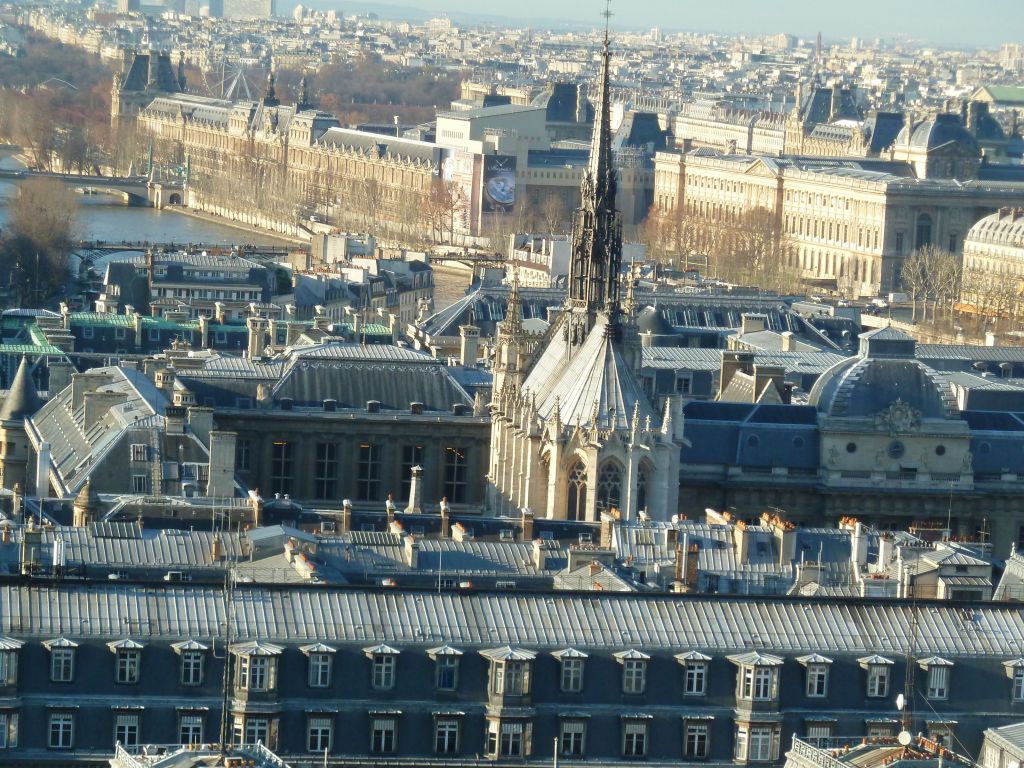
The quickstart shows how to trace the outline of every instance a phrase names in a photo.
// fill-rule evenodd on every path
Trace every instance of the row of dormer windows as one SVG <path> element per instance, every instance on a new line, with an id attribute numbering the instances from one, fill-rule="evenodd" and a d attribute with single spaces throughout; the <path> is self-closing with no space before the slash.
<path id="1" fill-rule="evenodd" d="M 277 691 L 279 657 L 284 648 L 254 641 L 232 647 L 234 659 L 233 682 L 238 690 L 260 693 Z M 735 696 L 738 701 L 767 702 L 778 701 L 782 658 L 753 652 L 727 657 L 737 668 Z M 505 697 L 523 697 L 531 694 L 535 652 L 507 647 L 482 651 L 490 664 L 488 694 Z M 363 649 L 369 663 L 370 684 L 374 690 L 391 691 L 397 683 L 399 651 L 383 644 Z M 140 683 L 143 645 L 129 638 L 107 644 L 114 656 L 114 683 L 126 685 Z M 628 695 L 643 695 L 647 690 L 650 656 L 638 650 L 634 649 L 613 654 L 621 666 L 621 692 Z M 437 691 L 455 691 L 459 688 L 462 651 L 446 646 L 426 651 L 434 663 L 433 684 Z M 684 696 L 707 696 L 710 657 L 694 651 L 675 656 L 682 669 L 681 684 Z M 575 694 L 584 692 L 587 653 L 570 648 L 552 653 L 559 663 L 558 679 L 561 692 Z M 172 646 L 180 658 L 179 679 L 183 686 L 203 685 L 208 647 L 192 639 Z M 300 648 L 307 659 L 307 687 L 326 688 L 332 686 L 335 648 L 319 643 Z M 44 642 L 50 654 L 50 681 L 67 684 L 75 680 L 78 643 L 64 638 Z M 925 673 L 923 694 L 931 700 L 949 699 L 953 663 L 934 655 L 917 662 Z M 828 698 L 832 660 L 816 653 L 795 659 L 804 667 L 804 693 L 807 698 Z M 888 697 L 893 660 L 871 655 L 857 661 L 865 671 L 865 695 L 870 698 Z M 0 651 L 0 685 L 16 684 L 18 641 L 0 641 L 12 646 Z M 1004 662 L 1013 701 L 1024 701 L 1024 658 Z"/>

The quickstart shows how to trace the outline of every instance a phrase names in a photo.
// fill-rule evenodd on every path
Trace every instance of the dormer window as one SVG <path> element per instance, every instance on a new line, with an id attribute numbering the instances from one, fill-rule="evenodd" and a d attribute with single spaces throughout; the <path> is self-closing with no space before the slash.
<path id="1" fill-rule="evenodd" d="M 204 677 L 205 658 L 209 647 L 195 640 L 191 639 L 187 641 L 172 644 L 172 648 L 181 658 L 180 680 L 182 685 L 189 686 L 197 686 L 202 685 Z"/>
<path id="2" fill-rule="evenodd" d="M 625 651 L 613 655 L 623 667 L 622 678 L 622 691 L 626 694 L 636 695 L 643 694 L 646 689 L 646 679 L 647 665 L 650 659 L 649 655 L 636 649 L 630 649 Z"/>
<path id="3" fill-rule="evenodd" d="M 782 659 L 773 655 L 750 652 L 750 653 L 728 656 L 729 660 L 738 666 L 736 697 L 740 700 L 756 702 L 777 700 L 778 694 L 779 671 L 783 663 Z"/>
<path id="4" fill-rule="evenodd" d="M 362 649 L 371 662 L 371 685 L 375 690 L 388 691 L 394 688 L 396 677 L 397 659 L 400 651 L 390 646 L 383 644 Z"/>
<path id="5" fill-rule="evenodd" d="M 0 637 L 0 687 L 7 686 L 13 686 L 17 684 L 18 657 L 18 653 L 23 644 L 22 642 L 11 638 Z"/>
<path id="6" fill-rule="evenodd" d="M 589 655 L 574 648 L 569 648 L 551 653 L 560 662 L 560 690 L 565 693 L 582 693 L 584 676 L 584 664 Z"/>
<path id="7" fill-rule="evenodd" d="M 239 690 L 255 693 L 271 692 L 276 690 L 277 668 L 279 657 L 283 651 L 282 647 L 258 641 L 237 645 L 231 650 L 238 658 L 236 680 L 236 685 Z"/>
<path id="8" fill-rule="evenodd" d="M 72 682 L 74 678 L 74 670 L 75 652 L 78 647 L 78 643 L 63 637 L 43 642 L 51 656 L 50 673 L 50 681 L 55 682 Z"/>
<path id="9" fill-rule="evenodd" d="M 683 669 L 683 691 L 685 696 L 706 696 L 707 687 L 708 667 L 711 657 L 696 651 L 678 654 L 675 657 Z"/>
<path id="10" fill-rule="evenodd" d="M 308 668 L 307 683 L 310 688 L 328 688 L 331 684 L 333 657 L 337 649 L 322 643 L 316 643 L 304 646 L 299 649 L 308 658 Z"/>
<path id="11" fill-rule="evenodd" d="M 460 663 L 463 652 L 455 648 L 446 645 L 426 651 L 435 664 L 435 690 L 442 691 L 455 691 L 458 686 L 458 676 Z"/>
<path id="12" fill-rule="evenodd" d="M 877 655 L 874 655 L 858 659 L 859 665 L 867 671 L 866 690 L 866 696 L 870 698 L 884 698 L 888 696 L 889 687 L 890 671 L 894 663 L 893 660 Z"/>
<path id="13" fill-rule="evenodd" d="M 487 650 L 481 652 L 491 663 L 490 691 L 494 695 L 515 697 L 526 696 L 530 694 L 532 682 L 532 665 L 536 657 L 534 652 L 510 646 Z"/>
<path id="14" fill-rule="evenodd" d="M 1011 700 L 1015 702 L 1024 701 L 1024 657 L 1002 663 L 1011 682 Z"/>
<path id="15" fill-rule="evenodd" d="M 144 646 L 139 642 L 129 639 L 108 643 L 108 647 L 116 657 L 115 668 L 115 683 L 133 685 L 138 683 L 140 678 L 141 658 L 141 651 Z"/>
<path id="16" fill-rule="evenodd" d="M 828 694 L 829 669 L 832 663 L 832 659 L 816 654 L 812 654 L 796 658 L 797 662 L 806 667 L 805 693 L 808 698 L 825 698 Z"/>
<path id="17" fill-rule="evenodd" d="M 953 666 L 952 662 L 937 656 L 932 656 L 919 661 L 919 665 L 927 672 L 926 691 L 926 698 L 936 700 L 946 700 L 949 696 L 949 686 L 951 670 Z"/>

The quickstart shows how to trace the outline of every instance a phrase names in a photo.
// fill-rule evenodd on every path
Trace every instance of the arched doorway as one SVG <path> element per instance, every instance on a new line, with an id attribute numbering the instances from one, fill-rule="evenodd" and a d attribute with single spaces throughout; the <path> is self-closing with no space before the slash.
<path id="1" fill-rule="evenodd" d="M 182 203 L 182 196 L 178 193 L 172 193 L 169 197 L 169 205 L 180 206 Z"/>
<path id="2" fill-rule="evenodd" d="M 577 461 L 570 469 L 567 481 L 568 485 L 566 519 L 571 520 L 585 520 L 586 516 L 587 492 L 587 472 L 583 461 Z"/>

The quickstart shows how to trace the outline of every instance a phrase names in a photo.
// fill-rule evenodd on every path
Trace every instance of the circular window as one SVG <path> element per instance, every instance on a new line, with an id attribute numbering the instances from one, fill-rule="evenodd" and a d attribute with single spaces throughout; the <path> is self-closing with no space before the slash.
<path id="1" fill-rule="evenodd" d="M 799 436 L 793 438 L 792 443 L 794 447 L 798 448 L 802 448 L 804 445 L 804 438 Z"/>
<path id="2" fill-rule="evenodd" d="M 946 453 L 946 449 L 944 445 L 939 445 L 935 447 L 935 455 L 942 456 Z"/>
<path id="3" fill-rule="evenodd" d="M 846 445 L 846 451 L 851 454 L 857 452 L 857 443 L 851 442 Z"/>
<path id="4" fill-rule="evenodd" d="M 887 451 L 889 457 L 893 459 L 899 459 L 905 454 L 905 447 L 903 443 L 899 441 L 894 441 L 889 444 Z"/>
<path id="5" fill-rule="evenodd" d="M 747 445 L 750 447 L 757 447 L 759 444 L 759 438 L 755 435 L 750 435 L 747 440 Z"/>

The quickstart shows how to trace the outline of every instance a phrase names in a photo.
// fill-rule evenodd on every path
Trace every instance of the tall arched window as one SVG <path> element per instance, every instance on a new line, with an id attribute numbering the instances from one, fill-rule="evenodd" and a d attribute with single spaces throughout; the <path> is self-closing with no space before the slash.
<path id="1" fill-rule="evenodd" d="M 600 468 L 598 476 L 597 495 L 597 503 L 605 509 L 610 509 L 614 507 L 619 507 L 621 502 L 622 472 L 620 465 L 614 461 L 607 461 Z"/>
<path id="2" fill-rule="evenodd" d="M 568 487 L 566 520 L 584 520 L 586 515 L 587 477 L 586 468 L 582 461 L 578 461 L 570 470 L 568 478 Z"/>
<path id="3" fill-rule="evenodd" d="M 644 510 L 647 506 L 647 492 L 650 469 L 646 463 L 641 463 L 638 468 L 637 479 L 637 503 L 635 513 Z"/>
<path id="4" fill-rule="evenodd" d="M 930 215 L 926 213 L 921 213 L 917 219 L 916 230 L 915 247 L 920 248 L 924 247 L 932 243 L 932 219 Z"/>

